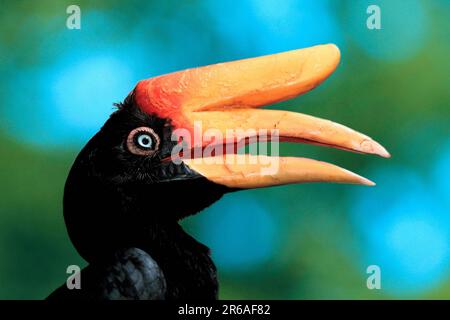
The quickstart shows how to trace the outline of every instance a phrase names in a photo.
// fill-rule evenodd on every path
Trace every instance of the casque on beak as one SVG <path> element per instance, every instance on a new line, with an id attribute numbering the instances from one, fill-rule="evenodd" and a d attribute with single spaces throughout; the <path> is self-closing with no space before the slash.
<path id="1" fill-rule="evenodd" d="M 369 137 L 337 123 L 298 113 L 276 110 L 262 110 L 257 108 L 292 98 L 311 90 L 325 80 L 336 68 L 340 59 L 339 49 L 334 45 L 328 44 L 266 56 L 218 64 L 181 71 L 145 80 L 139 82 L 134 92 L 136 101 L 142 110 L 162 118 L 170 119 L 174 129 L 182 129 L 194 135 L 195 123 L 200 123 L 204 133 L 213 130 L 222 134 L 228 140 L 234 138 L 234 144 L 249 140 L 263 130 L 277 130 L 279 140 L 328 146 L 355 152 L 390 157 L 389 153 L 379 144 Z M 203 156 L 202 161 L 192 157 L 183 157 L 185 164 L 211 181 L 232 188 L 253 188 L 294 183 L 313 182 L 330 182 L 375 185 L 371 181 L 351 172 L 331 164 L 310 159 L 290 157 L 271 157 L 224 153 Z M 269 159 L 278 161 L 277 171 L 263 170 Z M 210 141 L 203 139 L 198 145 L 194 141 L 193 148 L 205 148 Z"/>

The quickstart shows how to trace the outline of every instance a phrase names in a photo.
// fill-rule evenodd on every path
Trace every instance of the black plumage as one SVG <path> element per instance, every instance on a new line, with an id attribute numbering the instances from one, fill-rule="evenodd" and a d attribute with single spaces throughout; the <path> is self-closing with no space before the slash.
<path id="1" fill-rule="evenodd" d="M 90 265 L 81 271 L 81 283 L 80 290 L 70 290 L 64 285 L 53 292 L 48 298 L 49 300 L 58 299 L 88 299 L 92 300 L 99 299 L 134 299 L 160 300 L 165 299 L 167 291 L 167 287 L 164 275 L 156 262 L 143 250 L 136 248 L 130 248 L 125 250 L 118 250 L 107 260 Z"/>
<path id="2" fill-rule="evenodd" d="M 240 146 L 257 142 L 277 142 L 282 141 L 313 144 L 384 157 L 390 156 L 386 149 L 369 137 L 337 123 L 303 114 L 280 110 L 255 110 L 306 93 L 324 81 L 336 68 L 340 59 L 340 51 L 335 45 L 328 44 L 261 57 L 224 63 L 180 71 L 140 81 L 125 101 L 78 155 L 66 181 L 64 197 L 64 217 L 70 238 L 79 253 L 90 264 L 82 273 L 82 289 L 72 294 L 63 286 L 50 296 L 54 299 L 75 297 L 81 299 L 216 299 L 218 290 L 216 269 L 210 257 L 209 249 L 188 235 L 179 225 L 179 220 L 202 210 L 219 199 L 226 192 L 296 183 L 315 182 L 349 183 L 374 186 L 372 181 L 332 164 L 300 157 L 261 156 L 236 154 Z M 188 149 L 180 154 L 174 151 L 179 142 L 186 142 Z M 201 135 L 201 141 L 187 142 L 181 130 L 196 141 L 196 134 Z M 204 126 L 198 131 L 198 123 Z"/>
<path id="3" fill-rule="evenodd" d="M 172 128 L 169 121 L 142 112 L 135 104 L 131 94 L 78 155 L 67 178 L 64 195 L 64 217 L 70 238 L 79 253 L 90 264 L 81 273 L 82 289 L 72 293 L 63 285 L 48 298 L 109 299 L 147 299 L 151 297 L 170 299 L 216 299 L 218 290 L 216 269 L 210 257 L 209 249 L 188 235 L 178 223 L 180 219 L 198 212 L 216 201 L 228 190 L 223 186 L 212 183 L 182 163 L 178 165 L 171 161 L 165 161 L 176 142 L 171 141 Z M 127 149 L 127 135 L 137 127 L 151 127 L 161 139 L 158 151 L 150 156 L 135 155 Z M 142 283 L 128 280 L 142 278 L 144 283 L 160 283 L 151 287 L 157 292 L 142 290 Z M 111 283 L 116 290 L 106 289 Z M 126 268 L 130 264 L 135 267 Z"/>

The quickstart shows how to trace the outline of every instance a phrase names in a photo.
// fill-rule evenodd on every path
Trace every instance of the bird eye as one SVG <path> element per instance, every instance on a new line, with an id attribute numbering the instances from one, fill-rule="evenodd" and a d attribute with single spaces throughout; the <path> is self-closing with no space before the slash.
<path id="1" fill-rule="evenodd" d="M 137 142 L 139 146 L 145 149 L 151 149 L 153 144 L 152 139 L 148 134 L 141 134 L 137 136 Z"/>
<path id="2" fill-rule="evenodd" d="M 159 137 L 151 128 L 145 127 L 140 127 L 131 131 L 127 139 L 127 147 L 130 152 L 134 154 L 139 155 L 147 156 L 152 154 L 157 151 L 160 141 Z"/>

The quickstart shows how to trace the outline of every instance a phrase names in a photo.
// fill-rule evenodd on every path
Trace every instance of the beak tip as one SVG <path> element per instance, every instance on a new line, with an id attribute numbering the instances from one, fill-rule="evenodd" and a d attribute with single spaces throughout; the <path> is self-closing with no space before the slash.
<path id="1" fill-rule="evenodd" d="M 337 68 L 340 62 L 341 57 L 341 53 L 340 50 L 337 45 L 330 43 L 331 44 L 327 44 L 319 46 L 317 46 L 321 48 L 320 54 L 316 53 L 317 56 L 323 64 L 323 67 L 328 71 L 324 73 L 326 77 L 330 76 L 333 71 Z"/>
<path id="2" fill-rule="evenodd" d="M 369 139 L 364 141 L 361 145 L 360 150 L 364 153 L 368 153 L 378 155 L 384 158 L 389 158 L 392 156 L 391 155 L 382 145 L 375 141 L 371 139 Z"/>
<path id="3" fill-rule="evenodd" d="M 330 50 L 334 51 L 335 55 L 339 58 L 340 58 L 341 54 L 339 47 L 336 44 L 330 43 L 326 45 L 330 48 Z"/>
<path id="4" fill-rule="evenodd" d="M 391 154 L 383 147 L 380 145 L 381 148 L 380 148 L 378 153 L 381 157 L 386 158 L 391 158 Z"/>
<path id="5" fill-rule="evenodd" d="M 380 155 L 385 158 L 391 158 L 391 154 L 384 148 L 383 147 L 383 151 Z"/>
<path id="6" fill-rule="evenodd" d="M 376 183 L 364 177 L 354 173 L 352 173 L 354 177 L 356 177 L 355 183 L 358 184 L 371 187 L 376 185 Z"/>

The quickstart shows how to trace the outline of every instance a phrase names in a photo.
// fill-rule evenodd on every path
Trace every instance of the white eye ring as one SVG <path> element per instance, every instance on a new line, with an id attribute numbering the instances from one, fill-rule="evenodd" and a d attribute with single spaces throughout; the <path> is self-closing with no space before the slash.
<path id="1" fill-rule="evenodd" d="M 150 135 L 143 133 L 145 134 L 140 134 L 137 138 L 137 142 L 139 145 L 141 147 L 145 149 L 151 149 L 153 145 L 152 137 L 150 137 Z"/>

